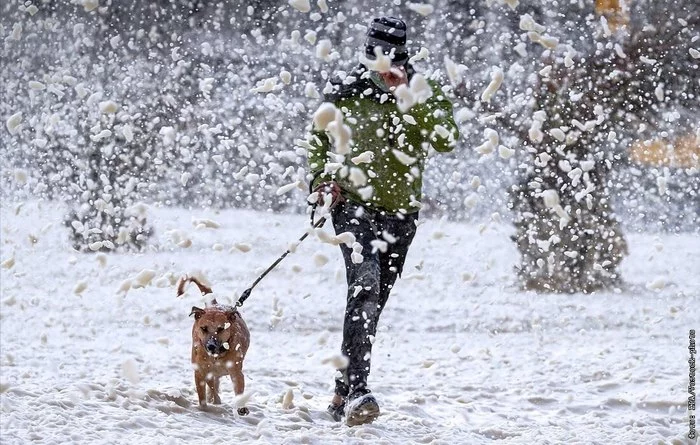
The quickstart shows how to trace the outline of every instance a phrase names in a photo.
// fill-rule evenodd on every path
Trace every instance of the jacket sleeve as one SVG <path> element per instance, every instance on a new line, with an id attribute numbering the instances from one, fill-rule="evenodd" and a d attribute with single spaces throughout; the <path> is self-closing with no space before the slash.
<path id="1" fill-rule="evenodd" d="M 415 105 L 410 111 L 416 120 L 418 124 L 427 134 L 427 140 L 436 151 L 443 152 L 448 152 L 453 149 L 459 137 L 459 130 L 454 120 L 452 103 L 445 96 L 441 89 L 437 84 L 430 82 L 434 94 L 423 104 Z"/>
<path id="2" fill-rule="evenodd" d="M 331 146 L 329 138 L 325 131 L 312 130 L 309 137 L 307 149 L 307 155 L 309 171 L 312 176 L 309 186 L 310 192 L 321 183 L 332 179 L 330 175 L 324 172 L 326 164 L 328 161 L 328 153 Z"/>

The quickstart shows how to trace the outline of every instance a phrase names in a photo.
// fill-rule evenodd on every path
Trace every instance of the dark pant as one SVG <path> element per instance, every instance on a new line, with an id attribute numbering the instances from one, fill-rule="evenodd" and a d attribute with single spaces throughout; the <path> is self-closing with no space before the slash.
<path id="1" fill-rule="evenodd" d="M 343 330 L 342 353 L 349 359 L 347 368 L 340 370 L 342 377 L 336 379 L 336 394 L 345 396 L 356 391 L 365 392 L 370 368 L 371 351 L 379 317 L 387 301 L 391 289 L 402 270 L 407 252 L 416 232 L 417 213 L 401 216 L 384 214 L 351 202 L 346 201 L 338 204 L 332 211 L 333 223 L 336 233 L 352 232 L 361 248 L 362 261 L 358 264 L 353 261 L 353 248 L 341 244 L 341 250 L 344 257 L 348 290 Z M 382 252 L 378 247 L 371 244 L 374 240 L 386 241 L 386 251 Z M 356 244 L 354 252 L 359 252 Z"/>

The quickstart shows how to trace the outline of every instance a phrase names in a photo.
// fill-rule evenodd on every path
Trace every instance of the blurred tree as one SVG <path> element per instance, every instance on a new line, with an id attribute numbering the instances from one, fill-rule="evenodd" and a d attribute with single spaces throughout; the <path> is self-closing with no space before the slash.
<path id="1" fill-rule="evenodd" d="M 557 57 L 553 53 L 545 54 L 538 88 L 534 91 L 535 110 L 526 145 L 533 158 L 520 182 L 512 190 L 512 207 L 516 214 L 516 233 L 514 237 L 521 254 L 519 273 L 526 288 L 562 292 L 590 292 L 619 283 L 619 263 L 627 252 L 627 245 L 611 207 L 609 173 L 627 157 L 625 149 L 639 133 L 661 130 L 670 112 L 687 119 L 698 114 L 698 64 L 689 60 L 688 43 L 697 30 L 698 13 L 689 2 L 657 2 L 637 1 L 633 11 L 622 10 L 618 1 L 597 1 L 594 9 L 604 16 L 591 22 L 589 39 L 594 43 L 575 65 L 570 57 Z"/>

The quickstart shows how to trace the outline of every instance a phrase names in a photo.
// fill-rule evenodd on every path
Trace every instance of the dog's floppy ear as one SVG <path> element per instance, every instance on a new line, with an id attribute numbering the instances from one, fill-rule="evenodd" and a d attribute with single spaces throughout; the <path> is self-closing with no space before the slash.
<path id="1" fill-rule="evenodd" d="M 204 311 L 205 310 L 194 306 L 193 306 L 189 315 L 190 316 L 194 315 L 195 319 L 197 320 L 203 315 Z"/>

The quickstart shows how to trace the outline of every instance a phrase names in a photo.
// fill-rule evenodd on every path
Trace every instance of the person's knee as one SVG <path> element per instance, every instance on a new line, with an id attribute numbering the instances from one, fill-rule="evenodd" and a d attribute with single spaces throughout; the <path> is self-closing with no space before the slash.
<path id="1" fill-rule="evenodd" d="M 378 294 L 380 286 L 380 277 L 381 279 L 379 268 L 372 264 L 368 264 L 359 266 L 353 275 L 349 283 L 350 290 L 356 297 L 359 293 L 363 292 L 371 294 Z"/>

